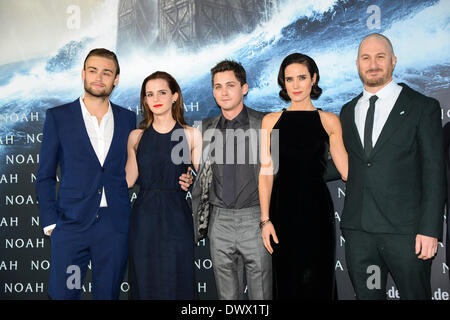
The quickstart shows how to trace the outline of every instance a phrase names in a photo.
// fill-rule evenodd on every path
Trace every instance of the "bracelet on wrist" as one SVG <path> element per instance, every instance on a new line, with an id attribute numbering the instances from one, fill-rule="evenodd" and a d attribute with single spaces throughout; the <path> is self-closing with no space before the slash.
<path id="1" fill-rule="evenodd" d="M 260 222 L 260 228 L 261 230 L 264 226 L 265 225 L 270 222 L 270 219 L 267 219 Z"/>

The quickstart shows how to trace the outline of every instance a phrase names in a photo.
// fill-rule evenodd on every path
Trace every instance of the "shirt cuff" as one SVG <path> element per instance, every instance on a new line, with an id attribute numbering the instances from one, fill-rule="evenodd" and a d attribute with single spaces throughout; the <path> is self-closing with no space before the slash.
<path id="1" fill-rule="evenodd" d="M 55 228 L 56 224 L 51 224 L 53 225 L 50 225 L 44 228 L 43 230 L 45 235 L 50 236 L 49 231 L 53 230 Z"/>

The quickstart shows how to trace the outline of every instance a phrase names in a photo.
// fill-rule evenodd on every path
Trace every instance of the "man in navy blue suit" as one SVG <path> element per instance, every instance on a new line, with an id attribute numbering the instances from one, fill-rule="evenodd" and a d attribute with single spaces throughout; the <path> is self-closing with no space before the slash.
<path id="1" fill-rule="evenodd" d="M 127 158 L 127 142 L 129 134 L 136 126 L 136 114 L 110 102 L 109 97 L 119 80 L 120 69 L 116 55 L 107 49 L 94 49 L 86 57 L 82 74 L 85 92 L 83 96 L 70 103 L 47 110 L 40 153 L 40 165 L 37 173 L 36 186 L 40 210 L 41 223 L 44 228 L 44 233 L 51 236 L 51 263 L 48 293 L 52 299 L 79 299 L 81 295 L 81 287 L 90 260 L 92 268 L 92 293 L 94 299 L 118 299 L 126 267 L 128 252 L 128 231 L 130 212 L 130 201 L 126 177 L 125 166 Z M 56 173 L 59 164 L 61 177 L 57 200 L 55 196 L 56 186 Z M 183 174 L 180 183 L 185 190 L 190 184 L 190 178 Z"/>
<path id="2" fill-rule="evenodd" d="M 47 110 L 40 153 L 40 162 L 36 182 L 41 222 L 44 229 L 44 233 L 51 236 L 51 263 L 48 293 L 52 299 L 79 299 L 81 294 L 81 286 L 90 259 L 92 263 L 92 292 L 94 299 L 118 299 L 121 282 L 126 268 L 128 226 L 130 211 L 130 203 L 128 189 L 125 177 L 126 147 L 129 132 L 136 128 L 136 114 L 109 102 L 109 96 L 118 83 L 120 70 L 116 55 L 111 51 L 104 49 L 93 49 L 86 58 L 82 74 L 85 92 L 83 96 L 70 103 Z M 57 201 L 55 198 L 56 173 L 59 164 L 61 175 Z"/>

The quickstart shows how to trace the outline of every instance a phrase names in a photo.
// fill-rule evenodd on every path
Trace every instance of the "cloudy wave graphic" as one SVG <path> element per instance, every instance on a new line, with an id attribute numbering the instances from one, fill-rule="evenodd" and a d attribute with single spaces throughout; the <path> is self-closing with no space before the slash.
<path id="1" fill-rule="evenodd" d="M 357 72 L 355 63 L 357 46 L 362 37 L 371 32 L 382 32 L 392 40 L 398 61 L 395 73 L 396 80 L 408 82 L 420 78 L 421 73 L 427 72 L 428 79 L 421 79 L 443 89 L 448 89 L 450 45 L 449 23 L 450 19 L 449 1 L 431 1 L 426 3 L 416 0 L 407 1 L 407 7 L 402 7 L 400 1 L 377 1 L 381 10 L 381 29 L 368 30 L 366 24 L 369 15 L 365 1 L 312 1 L 287 0 L 281 2 L 279 9 L 270 20 L 259 26 L 250 34 L 241 34 L 226 41 L 212 44 L 195 52 L 182 52 L 173 48 L 144 52 L 132 49 L 120 61 L 122 71 L 118 88 L 113 93 L 111 100 L 126 107 L 138 106 L 141 81 L 149 74 L 157 70 L 169 71 L 180 83 L 186 102 L 199 104 L 199 113 L 185 113 L 189 121 L 219 113 L 211 94 L 210 68 L 222 59 L 229 58 L 240 61 L 247 70 L 250 89 L 245 101 L 247 105 L 265 111 L 278 110 L 286 105 L 277 97 L 279 89 L 276 81 L 279 65 L 284 57 L 293 52 L 306 53 L 315 59 L 320 69 L 323 94 L 315 103 L 316 107 L 338 113 L 343 104 L 361 91 L 362 87 Z M 30 67 L 24 70 L 16 65 L 0 66 L 5 78 L 0 80 L 0 112 L 1 116 L 14 114 L 25 115 L 72 101 L 82 93 L 81 69 L 82 61 L 90 48 L 102 45 L 113 45 L 113 40 L 101 35 L 91 38 L 76 39 L 75 43 L 83 43 L 83 49 L 76 52 L 67 51 L 68 44 L 53 56 L 30 63 Z M 2 117 L 0 121 L 0 137 L 11 135 L 24 136 L 22 128 L 28 125 Z M 49 68 L 49 61 L 56 66 L 68 59 L 73 59 L 71 66 L 67 68 Z"/>

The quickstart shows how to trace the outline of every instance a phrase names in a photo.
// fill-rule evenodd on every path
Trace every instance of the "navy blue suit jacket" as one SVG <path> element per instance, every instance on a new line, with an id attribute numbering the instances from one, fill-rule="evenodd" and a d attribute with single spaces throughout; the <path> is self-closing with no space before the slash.
<path id="1" fill-rule="evenodd" d="M 43 139 L 40 151 L 40 162 L 36 180 L 36 186 L 40 212 L 41 225 L 45 227 L 52 224 L 56 224 L 58 228 L 74 231 L 84 231 L 92 225 L 98 212 L 103 188 L 105 189 L 105 194 L 114 227 L 118 232 L 128 232 L 130 212 L 130 202 L 125 172 L 125 166 L 127 158 L 127 142 L 129 134 L 136 126 L 136 114 L 111 103 L 114 120 L 114 131 L 111 145 L 102 167 L 89 140 L 84 122 L 79 99 L 73 102 L 47 110 L 43 133 Z M 60 184 L 58 194 L 56 198 L 56 177 L 58 164 L 60 168 Z"/>

